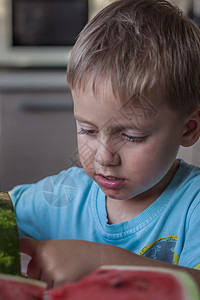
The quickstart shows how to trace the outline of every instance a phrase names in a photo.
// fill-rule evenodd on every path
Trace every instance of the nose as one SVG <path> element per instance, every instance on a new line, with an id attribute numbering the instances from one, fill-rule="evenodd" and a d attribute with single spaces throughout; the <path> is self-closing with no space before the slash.
<path id="1" fill-rule="evenodd" d="M 118 153 L 112 150 L 111 146 L 107 143 L 99 143 L 97 151 L 95 156 L 95 160 L 99 165 L 104 166 L 117 166 L 120 162 L 120 157 Z"/>

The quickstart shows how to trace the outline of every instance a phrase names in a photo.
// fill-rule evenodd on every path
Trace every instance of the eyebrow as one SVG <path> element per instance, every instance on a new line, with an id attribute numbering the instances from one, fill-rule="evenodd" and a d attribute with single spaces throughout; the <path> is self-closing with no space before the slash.
<path id="1" fill-rule="evenodd" d="M 83 118 L 76 115 L 74 115 L 74 117 L 78 122 L 87 123 L 87 124 L 95 126 L 96 125 L 91 122 L 83 119 Z"/>
<path id="2" fill-rule="evenodd" d="M 109 130 L 116 133 L 125 130 L 130 129 L 140 131 L 145 131 L 148 129 L 143 126 L 139 126 L 133 122 L 130 121 L 130 124 L 119 124 L 121 123 L 115 125 L 111 125 L 109 128 Z M 91 125 L 96 127 L 96 125 L 89 121 L 83 119 L 83 118 L 76 115 L 74 115 L 75 119 L 79 122 L 80 122 Z M 109 120 L 100 128 L 101 129 L 107 126 L 105 125 L 108 124 Z M 149 125 L 148 128 L 149 130 Z"/>

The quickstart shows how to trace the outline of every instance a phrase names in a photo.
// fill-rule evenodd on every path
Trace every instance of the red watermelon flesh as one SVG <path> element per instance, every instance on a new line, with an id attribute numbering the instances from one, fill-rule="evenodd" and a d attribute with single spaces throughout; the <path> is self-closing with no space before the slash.
<path id="1" fill-rule="evenodd" d="M 58 288 L 49 291 L 48 294 L 50 300 L 116 300 L 187 300 L 199 299 L 198 289 L 193 281 L 189 276 L 184 274 L 184 283 L 175 272 L 169 272 L 161 270 L 149 268 L 144 269 L 135 269 L 137 270 L 129 269 L 100 269 L 85 277 L 77 283 L 70 283 Z M 184 284 L 189 284 L 192 290 L 190 294 Z"/>
<path id="2" fill-rule="evenodd" d="M 25 278 L 18 276 L 14 276 L 10 275 L 0 274 L 0 300 L 42 300 L 43 298 L 43 294 L 46 288 L 46 283 L 35 280 Z"/>

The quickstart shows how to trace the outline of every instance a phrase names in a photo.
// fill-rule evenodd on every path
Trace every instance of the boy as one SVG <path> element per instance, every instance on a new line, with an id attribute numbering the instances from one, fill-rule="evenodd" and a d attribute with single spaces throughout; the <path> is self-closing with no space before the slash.
<path id="1" fill-rule="evenodd" d="M 164 0 L 118 0 L 106 7 L 89 23 L 81 33 L 73 49 L 68 67 L 68 81 L 71 88 L 74 102 L 74 113 L 77 124 L 77 131 L 80 160 L 83 168 L 72 168 L 57 175 L 46 178 L 35 184 L 15 187 L 11 194 L 17 217 L 20 236 L 34 239 L 21 239 L 22 251 L 31 254 L 33 258 L 28 268 L 29 276 L 47 281 L 50 287 L 58 285 L 65 281 L 77 279 L 103 264 L 118 264 L 164 266 L 172 268 L 184 268 L 200 283 L 200 236 L 198 231 L 200 227 L 200 169 L 175 159 L 180 145 L 187 147 L 192 145 L 199 139 L 200 131 L 200 30 L 176 8 Z"/>

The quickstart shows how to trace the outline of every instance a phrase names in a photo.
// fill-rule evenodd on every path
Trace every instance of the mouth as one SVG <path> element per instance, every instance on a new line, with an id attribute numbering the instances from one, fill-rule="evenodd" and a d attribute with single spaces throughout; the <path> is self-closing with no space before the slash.
<path id="1" fill-rule="evenodd" d="M 101 174 L 97 174 L 97 182 L 100 187 L 111 189 L 119 189 L 123 187 L 125 183 L 125 179 L 112 176 L 106 176 Z"/>

